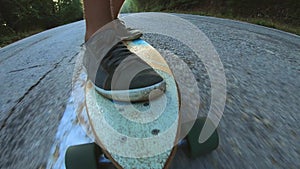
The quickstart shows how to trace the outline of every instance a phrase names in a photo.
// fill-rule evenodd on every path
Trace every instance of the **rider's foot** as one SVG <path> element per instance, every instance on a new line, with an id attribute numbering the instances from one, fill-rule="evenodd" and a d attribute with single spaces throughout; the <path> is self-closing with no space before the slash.
<path id="1" fill-rule="evenodd" d="M 165 90 L 166 84 L 162 77 L 150 66 L 144 61 L 136 55 L 128 50 L 126 45 L 123 44 L 123 42 L 119 42 L 118 44 L 113 47 L 103 59 L 100 64 L 96 76 L 95 83 L 95 87 L 98 92 L 102 95 L 110 99 L 121 101 L 130 101 L 134 102 L 139 101 L 144 101 L 149 99 L 149 94 L 153 98 L 158 96 L 162 94 Z"/>

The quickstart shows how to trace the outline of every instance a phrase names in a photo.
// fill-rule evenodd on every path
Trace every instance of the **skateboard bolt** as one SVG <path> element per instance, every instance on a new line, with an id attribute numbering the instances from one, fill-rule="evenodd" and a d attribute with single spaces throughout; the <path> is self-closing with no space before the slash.
<path id="1" fill-rule="evenodd" d="M 128 139 L 126 137 L 122 137 L 121 140 L 123 142 L 124 142 Z"/>
<path id="2" fill-rule="evenodd" d="M 154 135 L 159 135 L 157 134 L 161 131 L 158 129 L 154 129 L 150 132 Z"/>

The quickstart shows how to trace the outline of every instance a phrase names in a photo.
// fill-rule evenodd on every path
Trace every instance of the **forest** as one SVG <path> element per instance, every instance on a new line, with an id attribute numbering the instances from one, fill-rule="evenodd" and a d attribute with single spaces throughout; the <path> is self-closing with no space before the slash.
<path id="1" fill-rule="evenodd" d="M 16 35 L 22 34 L 22 32 L 28 32 L 38 30 L 43 30 L 55 27 L 61 25 L 83 19 L 82 4 L 81 0 L 0 0 L 0 36 L 6 36 L 10 35 L 11 37 L 20 38 Z"/>
<path id="2" fill-rule="evenodd" d="M 262 18 L 279 21 L 283 23 L 296 25 L 300 26 L 300 0 L 150 0 L 131 0 L 133 5 L 137 5 L 134 7 L 140 11 L 174 11 L 197 12 L 205 14 L 220 15 L 220 16 L 252 18 Z"/>
<path id="3" fill-rule="evenodd" d="M 125 12 L 134 12 L 155 11 L 168 12 L 187 13 L 205 15 L 227 18 L 242 20 L 287 31 L 298 34 L 300 34 L 300 0 L 127 0 L 122 11 Z M 10 43 L 12 41 L 17 40 L 34 33 L 75 21 L 82 20 L 83 14 L 82 0 L 0 0 L 0 44 Z"/>

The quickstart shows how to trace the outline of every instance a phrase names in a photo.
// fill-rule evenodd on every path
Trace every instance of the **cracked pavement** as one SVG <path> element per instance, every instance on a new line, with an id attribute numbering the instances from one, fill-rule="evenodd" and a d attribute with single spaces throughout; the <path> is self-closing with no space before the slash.
<path id="1" fill-rule="evenodd" d="M 300 168 L 300 147 L 299 143 L 300 137 L 300 104 L 299 106 L 300 96 L 299 90 L 300 86 L 300 37 L 295 35 L 263 27 L 236 21 L 191 15 L 176 15 L 185 18 L 194 24 L 207 35 L 214 45 L 224 66 L 227 80 L 227 100 L 224 114 L 219 127 L 220 145 L 217 150 L 205 156 L 194 159 L 188 159 L 180 148 L 173 161 L 172 168 L 284 168 Z M 58 125 L 71 91 L 71 82 L 75 58 L 83 42 L 84 32 L 84 23 L 81 21 L 52 29 L 30 37 L 0 49 L 0 75 L 1 83 L 0 102 L 1 106 L 0 111 L 0 169 L 26 168 L 31 169 L 41 169 L 45 167 Z M 171 51 L 176 54 L 189 65 L 199 84 L 202 108 L 200 113 L 205 114 L 209 107 L 209 95 L 210 84 L 205 68 L 189 48 L 169 37 L 147 34 L 143 37 L 157 48 Z"/>
<path id="2" fill-rule="evenodd" d="M 15 43 L 0 50 L 1 94 L 0 101 L 1 107 L 0 112 L 0 137 L 1 143 L 0 168 L 44 168 L 46 164 L 48 156 L 56 131 L 66 103 L 71 91 L 71 86 L 72 72 L 75 60 L 74 59 L 80 48 L 80 46 L 83 42 L 84 28 L 83 22 L 78 22 L 46 31 Z M 71 28 L 76 27 L 76 29 Z"/>

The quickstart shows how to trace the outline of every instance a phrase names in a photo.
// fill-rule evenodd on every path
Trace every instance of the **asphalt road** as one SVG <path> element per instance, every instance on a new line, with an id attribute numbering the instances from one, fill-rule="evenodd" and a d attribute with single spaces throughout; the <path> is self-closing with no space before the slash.
<path id="1" fill-rule="evenodd" d="M 205 156 L 190 160 L 180 149 L 173 161 L 172 168 L 271 168 L 300 168 L 300 104 L 300 37 L 289 33 L 250 24 L 230 20 L 190 15 L 177 15 L 196 25 L 211 41 L 218 52 L 225 69 L 227 84 L 227 97 L 225 111 L 219 127 L 220 145 L 217 150 Z M 22 40 L 0 49 L 0 106 L 0 169 L 26 168 L 31 169 L 39 169 L 46 168 L 51 146 L 71 91 L 71 81 L 76 55 L 79 51 L 84 38 L 84 22 L 80 21 L 43 32 Z M 172 51 L 188 64 L 199 84 L 202 109 L 199 114 L 207 113 L 210 102 L 210 85 L 208 75 L 202 62 L 189 48 L 171 37 L 161 36 L 154 34 L 147 34 L 143 37 L 156 48 Z M 182 30 L 187 35 L 189 30 Z"/>

